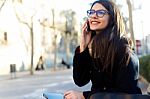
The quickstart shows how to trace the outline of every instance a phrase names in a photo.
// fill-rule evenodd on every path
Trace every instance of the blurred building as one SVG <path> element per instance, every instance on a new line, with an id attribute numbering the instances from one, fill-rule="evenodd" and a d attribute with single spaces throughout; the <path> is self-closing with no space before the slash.
<path id="1" fill-rule="evenodd" d="M 145 39 L 145 52 L 146 54 L 150 55 L 150 34 L 148 34 Z"/>
<path id="2" fill-rule="evenodd" d="M 137 54 L 140 56 L 150 55 L 150 34 L 146 36 L 145 37 L 145 38 L 141 40 L 136 40 L 136 42 Z"/>
<path id="3" fill-rule="evenodd" d="M 37 63 L 40 56 L 44 56 L 45 62 L 46 67 L 50 67 L 54 65 L 55 52 L 57 52 L 56 61 L 58 65 L 62 60 L 62 57 L 65 61 L 66 59 L 66 54 L 64 55 L 66 46 L 64 46 L 64 40 L 66 40 L 66 38 L 61 34 L 63 34 L 61 30 L 65 30 L 66 21 L 65 17 L 60 15 L 60 13 L 68 9 L 62 7 L 64 6 L 56 5 L 61 7 L 56 7 L 54 3 L 58 3 L 54 0 L 37 0 L 36 2 L 33 0 L 2 0 L 0 2 L 2 5 L 3 1 L 6 1 L 4 5 L 0 11 L 0 61 L 1 59 L 0 66 L 0 75 L 3 74 L 8 74 L 10 71 L 10 65 L 12 64 L 16 64 L 16 67 L 17 71 L 29 70 L 30 69 L 31 59 L 31 29 L 32 29 L 34 37 L 34 69 Z M 72 55 L 74 48 L 75 48 L 78 41 L 72 37 L 70 35 L 68 39 L 69 49 L 68 58 L 70 64 L 72 61 Z M 78 20 L 72 25 L 76 25 L 74 27 L 74 32 L 75 32 L 79 33 L 76 35 L 80 34 L 80 24 L 81 18 L 77 17 L 79 16 L 79 12 L 74 16 Z M 56 42 L 57 46 L 54 46 Z"/>

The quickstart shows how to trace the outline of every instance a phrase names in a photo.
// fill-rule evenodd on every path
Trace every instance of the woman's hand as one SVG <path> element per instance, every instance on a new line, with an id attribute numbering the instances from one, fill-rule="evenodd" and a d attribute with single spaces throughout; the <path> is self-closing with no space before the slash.
<path id="1" fill-rule="evenodd" d="M 91 40 L 91 31 L 87 31 L 87 25 L 88 19 L 84 24 L 82 28 L 82 32 L 80 40 L 80 52 L 83 52 L 86 48 L 87 47 Z"/>
<path id="2" fill-rule="evenodd" d="M 72 91 L 68 91 L 64 93 L 64 99 L 85 99 L 82 92 L 74 91 L 70 90 Z"/>

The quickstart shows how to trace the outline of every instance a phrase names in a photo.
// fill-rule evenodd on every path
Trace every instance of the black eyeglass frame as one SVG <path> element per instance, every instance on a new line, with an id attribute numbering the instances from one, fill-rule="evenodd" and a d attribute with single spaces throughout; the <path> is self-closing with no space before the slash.
<path id="1" fill-rule="evenodd" d="M 97 10 L 95 11 L 95 10 L 87 10 L 87 15 L 88 17 L 92 17 L 92 15 L 94 15 L 96 13 L 96 16 L 98 16 L 99 18 L 102 18 L 105 14 L 109 14 L 109 12 L 107 10 Z M 100 16 L 100 15 L 102 15 Z M 92 12 L 92 13 L 91 12 Z M 90 13 L 91 13 L 91 14 Z"/>

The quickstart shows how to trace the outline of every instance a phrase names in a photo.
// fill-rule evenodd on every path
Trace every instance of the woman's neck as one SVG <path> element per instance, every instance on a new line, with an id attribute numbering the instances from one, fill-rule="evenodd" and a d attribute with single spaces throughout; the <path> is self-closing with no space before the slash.
<path id="1" fill-rule="evenodd" d="M 102 31 L 101 30 L 97 30 L 96 33 L 97 34 L 101 33 Z"/>

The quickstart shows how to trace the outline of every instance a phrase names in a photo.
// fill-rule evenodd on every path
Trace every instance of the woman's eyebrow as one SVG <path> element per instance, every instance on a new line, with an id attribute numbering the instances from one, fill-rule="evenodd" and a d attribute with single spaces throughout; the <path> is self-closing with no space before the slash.
<path id="1" fill-rule="evenodd" d="M 95 10 L 95 11 L 102 10 L 108 11 L 105 9 L 96 9 L 98 10 L 92 9 L 89 10 Z"/>

